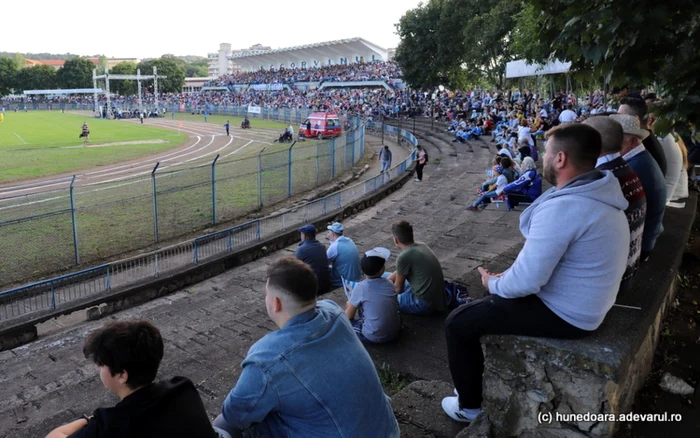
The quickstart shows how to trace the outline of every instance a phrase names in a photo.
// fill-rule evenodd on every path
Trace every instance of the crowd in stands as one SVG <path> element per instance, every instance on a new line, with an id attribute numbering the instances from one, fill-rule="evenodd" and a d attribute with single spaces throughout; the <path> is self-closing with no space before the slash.
<path id="1" fill-rule="evenodd" d="M 303 68 L 281 68 L 277 70 L 269 70 L 263 69 L 252 72 L 239 72 L 214 79 L 208 82 L 205 86 L 218 87 L 240 84 L 293 84 L 297 82 L 309 82 L 382 81 L 389 83 L 403 76 L 401 68 L 394 61 L 376 61 L 367 63 L 363 62 L 344 65 L 337 65 Z"/>
<path id="2" fill-rule="evenodd" d="M 456 299 L 449 292 L 439 260 L 427 245 L 415 239 L 413 226 L 403 219 L 391 225 L 392 240 L 399 252 L 393 273 L 385 270 L 392 251 L 378 246 L 361 253 L 340 222 L 328 225 L 329 247 L 317 239 L 318 230 L 311 224 L 299 229 L 301 241 L 294 255 L 271 263 L 265 288 L 265 305 L 269 318 L 278 328 L 254 344 L 242 364 L 241 376 L 224 401 L 219 416 L 210 424 L 194 385 L 185 377 L 153 382 L 164 351 L 159 329 L 144 321 L 116 321 L 92 333 L 85 342 L 84 355 L 97 364 L 103 385 L 122 400 L 113 408 L 102 408 L 55 430 L 47 437 L 130 436 L 166 436 L 237 437 L 250 432 L 263 436 L 334 436 L 399 437 L 399 426 L 363 343 L 383 344 L 401 337 L 401 314 L 428 315 L 449 313 L 444 323 L 449 365 L 456 392 L 441 401 L 445 413 L 456 422 L 472 422 L 481 412 L 484 359 L 479 338 L 490 333 L 573 339 L 587 336 L 597 330 L 619 296 L 633 289 L 636 270 L 653 256 L 666 209 L 688 196 L 688 172 L 700 153 L 700 145 L 691 137 L 682 138 L 672 133 L 659 138 L 654 133 L 653 97 L 633 93 L 621 99 L 618 111 L 587 111 L 561 96 L 558 104 L 527 93 L 458 93 L 433 97 L 420 93 L 397 94 L 393 91 L 349 91 L 345 96 L 353 105 L 345 110 L 408 109 L 423 107 L 428 115 L 449 120 L 452 133 L 482 127 L 481 135 L 494 131 L 491 139 L 499 145 L 479 197 L 468 209 L 477 210 L 489 200 L 504 196 L 511 206 L 530 203 L 520 216 L 520 231 L 526 240 L 513 265 L 501 273 L 478 268 L 487 295 L 478 300 Z M 345 308 L 318 297 L 335 287 L 342 287 L 347 297 Z M 428 161 L 427 153 L 420 147 L 416 159 L 421 169 Z M 541 158 L 536 144 L 539 134 L 546 139 Z M 391 162 L 391 153 L 382 151 L 381 163 Z M 542 193 L 543 179 L 552 186 Z"/>

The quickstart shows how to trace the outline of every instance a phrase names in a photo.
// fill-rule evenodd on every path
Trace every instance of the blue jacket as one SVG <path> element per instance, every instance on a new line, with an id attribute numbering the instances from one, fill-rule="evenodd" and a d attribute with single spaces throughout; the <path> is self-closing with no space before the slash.
<path id="1" fill-rule="evenodd" d="M 327 251 L 327 258 L 332 265 L 331 272 L 331 284 L 334 286 L 342 286 L 341 277 L 351 281 L 360 281 L 362 278 L 359 253 L 353 241 L 345 236 L 339 236 L 336 241 L 331 244 Z"/>
<path id="2" fill-rule="evenodd" d="M 534 169 L 526 172 L 517 180 L 509 184 L 504 188 L 503 192 L 507 194 L 510 193 L 521 193 L 526 195 L 533 201 L 539 197 L 542 193 L 542 177 Z"/>
<path id="3" fill-rule="evenodd" d="M 626 268 L 630 242 L 629 226 L 624 211 L 628 205 L 616 177 L 609 171 L 593 170 L 578 177 L 560 189 L 552 188 L 544 193 L 520 215 L 520 230 L 526 241 L 515 262 L 501 277 L 491 277 L 488 284 L 490 292 L 507 299 L 536 294 L 549 309 L 566 322 L 583 330 L 591 331 L 597 329 L 615 301 L 623 274 Z"/>
<path id="4" fill-rule="evenodd" d="M 327 258 L 325 245 L 315 239 L 308 239 L 301 242 L 295 253 L 295 257 L 310 266 L 316 275 L 318 280 L 318 292 L 321 294 L 328 292 L 330 288 L 330 273 L 328 260 Z"/>
<path id="5" fill-rule="evenodd" d="M 642 241 L 642 251 L 649 251 L 653 250 L 656 241 L 663 231 L 663 218 L 665 210 L 666 198 L 666 189 L 664 176 L 659 166 L 652 156 L 648 151 L 645 150 L 626 160 L 629 166 L 636 172 L 643 187 L 646 196 L 647 208 Z"/>
<path id="6" fill-rule="evenodd" d="M 254 425 L 256 433 L 263 437 L 285 438 L 289 437 L 330 438 L 339 437 L 388 438 L 399 437 L 399 428 L 388 397 L 384 393 L 372 360 L 356 335 L 349 321 L 339 306 L 331 301 L 324 300 L 318 302 L 316 307 L 291 319 L 282 329 L 269 333 L 252 346 L 242 364 L 242 370 L 239 380 L 224 402 L 222 410 L 223 419 L 234 429 L 244 430 Z"/>

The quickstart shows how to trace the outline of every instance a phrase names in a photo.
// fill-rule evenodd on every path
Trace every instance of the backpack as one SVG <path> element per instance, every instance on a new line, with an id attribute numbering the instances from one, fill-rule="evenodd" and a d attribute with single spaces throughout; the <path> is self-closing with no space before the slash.
<path id="1" fill-rule="evenodd" d="M 424 159 L 425 157 L 425 164 L 428 164 L 429 160 L 429 157 L 427 151 L 424 150 L 425 154 Z"/>
<path id="2" fill-rule="evenodd" d="M 448 309 L 452 310 L 462 305 L 469 303 L 475 299 L 469 296 L 468 289 L 466 285 L 459 284 L 451 282 L 444 280 L 445 294 L 445 301 Z"/>

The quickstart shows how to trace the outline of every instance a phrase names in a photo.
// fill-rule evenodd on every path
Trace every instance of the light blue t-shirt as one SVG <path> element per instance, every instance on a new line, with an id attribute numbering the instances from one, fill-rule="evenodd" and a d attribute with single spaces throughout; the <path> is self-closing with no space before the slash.
<path id="1" fill-rule="evenodd" d="M 331 284 L 334 286 L 342 286 L 342 282 L 341 277 L 351 281 L 357 281 L 361 280 L 362 276 L 360 264 L 360 257 L 356 246 L 352 240 L 344 236 L 340 236 L 331 245 L 327 251 L 327 258 L 332 265 L 331 272 Z"/>
<path id="2" fill-rule="evenodd" d="M 400 321 L 398 301 L 392 282 L 385 278 L 369 278 L 356 284 L 352 292 L 349 302 L 354 306 L 362 309 L 363 320 L 362 333 L 367 339 L 373 342 L 388 342 L 395 338 L 400 329 Z"/>

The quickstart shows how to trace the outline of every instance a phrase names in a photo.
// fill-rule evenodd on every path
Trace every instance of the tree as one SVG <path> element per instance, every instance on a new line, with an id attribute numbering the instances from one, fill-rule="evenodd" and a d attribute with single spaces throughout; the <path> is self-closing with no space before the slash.
<path id="1" fill-rule="evenodd" d="M 74 59 L 66 61 L 62 68 L 59 69 L 56 75 L 58 86 L 64 89 L 87 88 L 91 88 L 93 85 L 92 75 L 95 64 L 88 60 L 81 58 L 74 58 Z"/>
<path id="2" fill-rule="evenodd" d="M 110 81 L 110 91 L 120 95 L 133 95 L 137 94 L 137 85 L 135 80 L 116 80 L 114 81 Z M 116 65 L 110 70 L 110 74 L 136 75 L 137 66 L 135 63 L 127 62 L 123 62 Z"/>
<path id="3" fill-rule="evenodd" d="M 169 58 L 165 55 L 159 59 L 146 61 L 139 63 L 138 67 L 144 75 L 152 75 L 153 67 L 157 67 L 158 76 L 162 75 L 167 76 L 167 79 L 159 79 L 158 83 L 159 88 L 159 92 L 166 93 L 180 93 L 184 84 L 185 75 L 184 70 L 171 58 Z M 147 89 L 152 92 L 153 90 L 153 84 L 152 82 L 147 85 Z"/>
<path id="4" fill-rule="evenodd" d="M 0 57 L 0 96 L 4 96 L 10 94 L 15 84 L 15 78 L 17 70 L 14 60 L 6 57 Z"/>
<path id="5" fill-rule="evenodd" d="M 527 5 L 521 13 L 523 20 L 518 20 L 517 43 L 529 60 L 543 63 L 552 57 L 572 62 L 574 71 L 590 71 L 607 79 L 612 84 L 625 84 L 641 86 L 655 84 L 663 102 L 658 109 L 670 121 L 688 121 L 696 124 L 700 123 L 700 83 L 697 79 L 697 67 L 700 63 L 700 2 L 693 0 L 675 0 L 672 6 L 649 0 L 640 0 L 633 2 L 618 0 L 593 0 L 585 2 L 538 0 L 526 0 Z"/>
<path id="6" fill-rule="evenodd" d="M 404 78 L 414 88 L 432 88 L 440 84 L 456 87 L 485 80 L 498 87 L 503 85 L 506 63 L 513 58 L 512 41 L 512 30 L 515 24 L 515 16 L 522 7 L 522 3 L 508 0 L 431 0 L 426 4 L 420 4 L 416 9 L 410 10 L 402 17 L 397 25 L 397 32 L 401 39 L 396 54 L 396 59 L 404 72 Z"/>
<path id="7" fill-rule="evenodd" d="M 15 61 L 16 69 L 18 70 L 25 67 L 26 65 L 26 58 L 20 53 L 15 53 L 13 57 L 14 63 Z"/>
<path id="8" fill-rule="evenodd" d="M 18 93 L 28 90 L 35 90 L 56 89 L 57 85 L 56 77 L 57 73 L 53 67 L 45 65 L 40 65 L 33 67 L 26 67 L 17 71 L 15 79 L 15 92 Z"/>
<path id="9" fill-rule="evenodd" d="M 208 77 L 208 61 L 205 57 L 194 61 L 187 64 L 185 72 L 187 77 Z"/>

